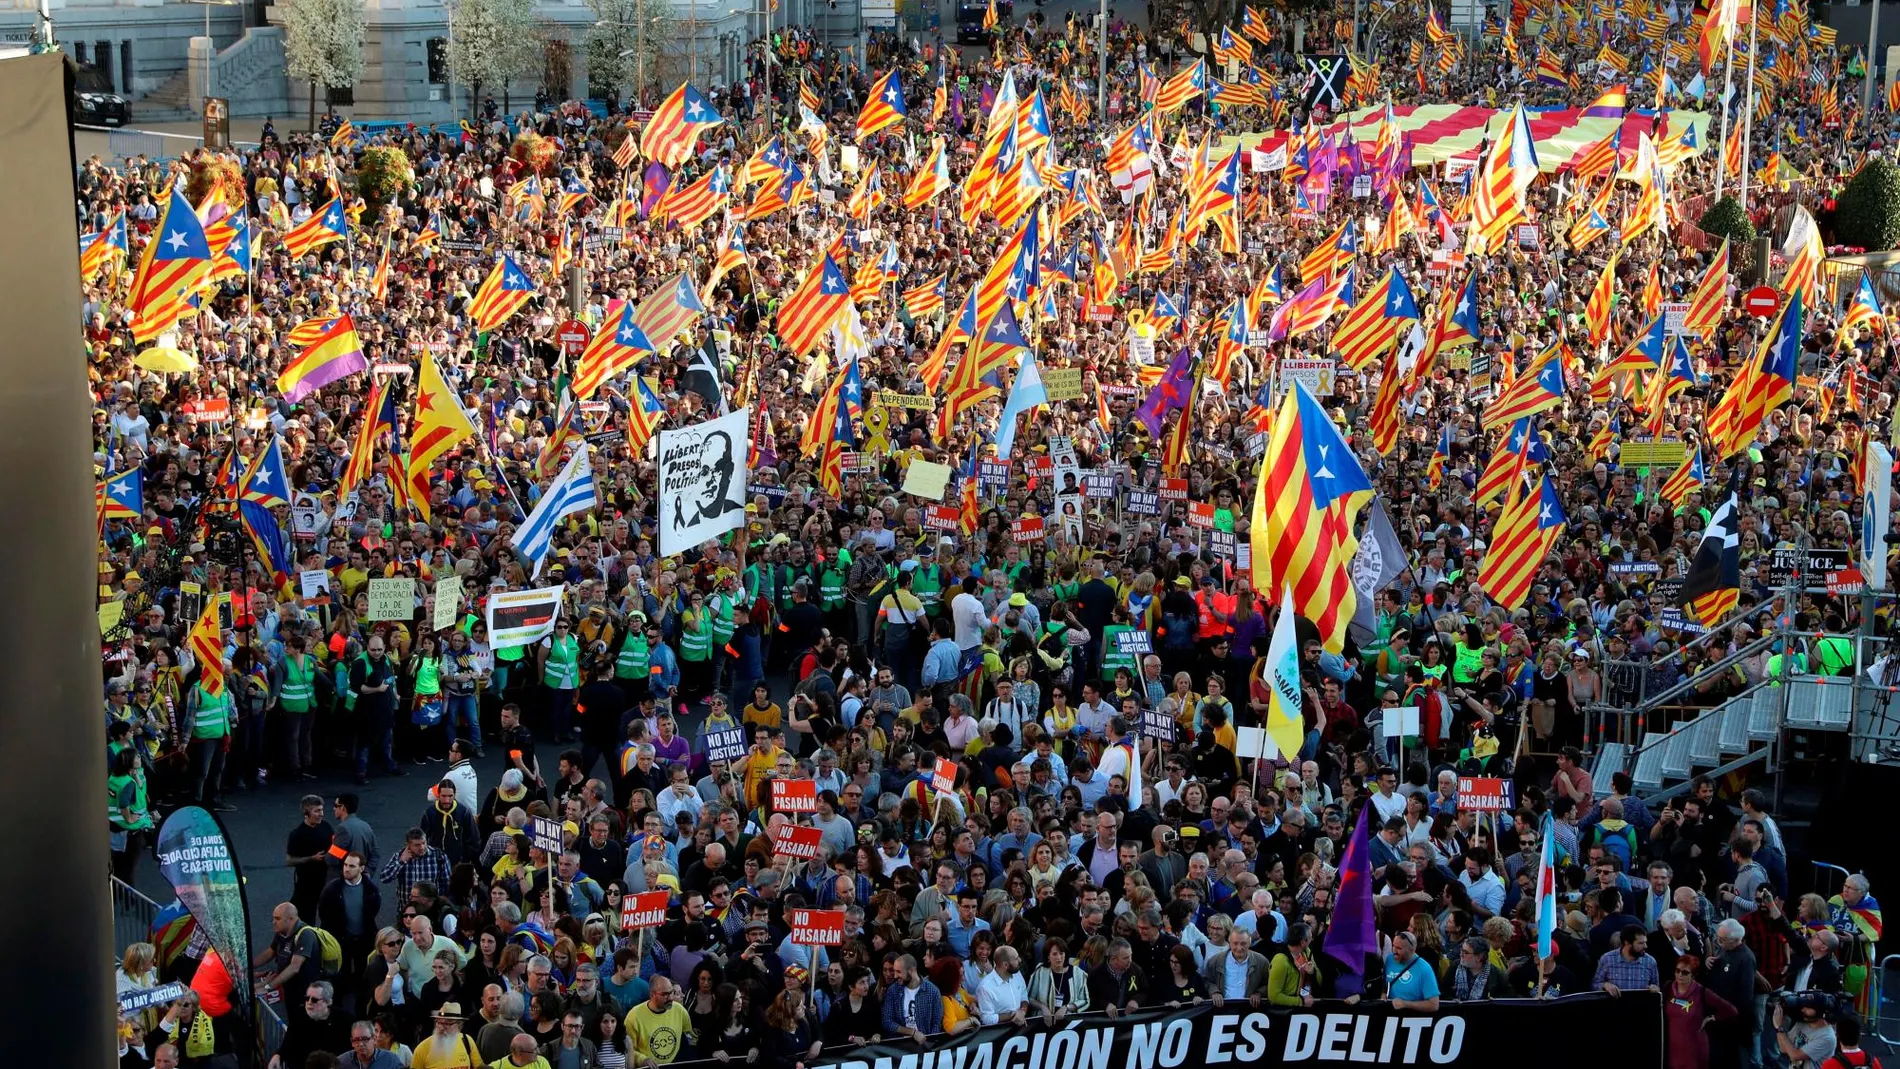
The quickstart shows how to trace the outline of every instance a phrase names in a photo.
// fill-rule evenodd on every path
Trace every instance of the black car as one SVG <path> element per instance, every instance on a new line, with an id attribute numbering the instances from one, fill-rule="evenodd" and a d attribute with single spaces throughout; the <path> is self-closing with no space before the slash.
<path id="1" fill-rule="evenodd" d="M 79 61 L 76 65 L 76 72 L 71 102 L 73 122 L 83 125 L 121 126 L 129 122 L 129 108 L 126 100 L 114 91 L 108 76 L 96 66 Z"/>
<path id="2" fill-rule="evenodd" d="M 982 27 L 987 14 L 988 3 L 959 2 L 956 15 L 957 40 L 959 44 L 984 43 L 989 39 L 990 33 Z M 1014 0 L 997 0 L 996 6 L 999 22 L 1006 25 L 1012 20 L 1014 9 Z"/>

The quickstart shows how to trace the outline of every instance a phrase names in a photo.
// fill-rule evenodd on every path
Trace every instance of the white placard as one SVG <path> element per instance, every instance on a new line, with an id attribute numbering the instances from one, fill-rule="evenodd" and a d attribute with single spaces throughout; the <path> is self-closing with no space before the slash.
<path id="1" fill-rule="evenodd" d="M 745 515 L 750 416 L 749 408 L 685 428 L 662 431 L 658 437 L 660 555 L 673 556 L 744 525 Z"/>

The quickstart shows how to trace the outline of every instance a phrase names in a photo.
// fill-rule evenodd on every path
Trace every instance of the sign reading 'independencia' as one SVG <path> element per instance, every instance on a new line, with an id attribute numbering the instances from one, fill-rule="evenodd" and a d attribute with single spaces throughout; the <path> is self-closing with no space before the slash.
<path id="1" fill-rule="evenodd" d="M 1172 1011 L 1144 1011 L 1111 1021 L 1091 1013 L 1061 1029 L 982 1027 L 924 1052 L 912 1044 L 874 1044 L 849 1049 L 849 1057 L 817 1059 L 810 1069 L 1175 1069 L 1179 1067 L 1359 1063 L 1389 1068 L 1409 1066 L 1494 1066 L 1499 1050 L 1520 1049 L 1541 1037 L 1564 1034 L 1572 1052 L 1565 1064 L 1607 1064 L 1611 1057 L 1628 1064 L 1632 1052 L 1644 1052 L 1634 1064 L 1661 1064 L 1663 1039 L 1660 995 L 1631 991 L 1615 999 L 1596 993 L 1546 1001 L 1518 1000 L 1443 1004 L 1440 1013 L 1428 1014 L 1394 1010 L 1384 1003 L 1327 1002 L 1300 1009 L 1217 1009 L 1208 1004 Z"/>

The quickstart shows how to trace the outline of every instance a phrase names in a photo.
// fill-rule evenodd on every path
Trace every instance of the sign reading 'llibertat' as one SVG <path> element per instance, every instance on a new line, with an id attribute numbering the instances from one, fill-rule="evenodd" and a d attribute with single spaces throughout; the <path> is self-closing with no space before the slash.
<path id="1" fill-rule="evenodd" d="M 676 555 L 744 525 L 751 410 L 741 409 L 714 420 L 679 429 L 662 430 L 658 440 L 660 553 L 665 556 Z"/>

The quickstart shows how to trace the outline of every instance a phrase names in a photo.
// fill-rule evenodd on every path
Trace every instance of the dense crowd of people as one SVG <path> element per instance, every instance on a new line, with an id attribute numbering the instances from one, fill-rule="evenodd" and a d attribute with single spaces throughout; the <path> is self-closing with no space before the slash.
<path id="1" fill-rule="evenodd" d="M 1802 640 L 1704 671 L 1769 628 L 1774 548 L 1860 548 L 1860 449 L 1887 434 L 1899 376 L 1883 319 L 1841 332 L 1834 300 L 1807 310 L 1798 388 L 1742 453 L 1704 456 L 1704 483 L 1671 502 L 1656 495 L 1669 470 L 1618 462 L 1637 432 L 1706 448 L 1709 413 L 1768 328 L 1739 309 L 1740 261 L 1717 331 L 1694 342 L 1697 379 L 1659 402 L 1588 382 L 1615 349 L 1589 343 L 1586 305 L 1613 244 L 1616 347 L 1642 331 L 1647 287 L 1686 302 L 1719 246 L 1696 227 L 1723 157 L 1711 123 L 1700 153 L 1669 161 L 1668 228 L 1579 250 L 1562 239 L 1584 196 L 1573 177 L 1547 174 L 1533 190 L 1544 238 L 1475 260 L 1479 331 L 1469 355 L 1425 369 L 1383 456 L 1367 431 L 1377 383 L 1343 370 L 1320 399 L 1352 448 L 1409 559 L 1341 647 L 1299 619 L 1300 752 L 1239 757 L 1275 700 L 1264 663 L 1280 600 L 1252 587 L 1229 534 L 1246 543 L 1273 361 L 1329 355 L 1333 325 L 1249 351 L 1225 389 L 1198 390 L 1178 454 L 1133 417 L 1156 377 L 1126 340 L 1137 320 L 1157 329 L 1157 349 L 1212 353 L 1234 299 L 1293 294 L 1314 245 L 1374 210 L 1343 194 L 1306 206 L 1273 170 L 1245 175 L 1241 253 L 1167 231 L 1188 201 L 1177 158 L 1141 198 L 1121 198 L 1103 166 L 1106 141 L 1146 112 L 1141 77 L 1185 67 L 1192 35 L 1115 25 L 1109 115 L 1094 114 L 1092 36 L 1034 18 L 999 27 L 995 55 L 877 38 L 864 64 L 795 30 L 753 45 L 744 82 L 707 94 L 722 115 L 672 180 L 743 171 L 773 136 L 810 171 L 812 199 L 745 222 L 746 201 L 690 230 L 628 213 L 624 240 L 579 244 L 582 225 L 649 180 L 621 146 L 628 123 L 574 105 L 465 128 L 276 135 L 230 154 L 83 163 L 78 176 L 83 230 L 130 222 L 132 254 L 84 281 L 99 476 L 141 472 L 139 512 L 102 522 L 101 598 L 114 614 L 103 661 L 115 875 L 134 881 L 162 812 L 192 802 L 220 811 L 265 784 L 417 774 L 435 783 L 422 815 L 369 813 L 348 790 L 306 797 L 285 851 L 295 882 L 254 962 L 222 963 L 202 939 L 122 948 L 121 991 L 181 976 L 192 993 L 121 1024 L 126 1069 L 249 1060 L 253 1027 L 225 968 L 248 969 L 285 1027 L 272 1067 L 618 1067 L 717 1059 L 796 1069 L 832 1048 L 1200 1001 L 1291 1007 L 1354 994 L 1421 1011 L 1456 1001 L 1662 991 L 1670 1066 L 1822 1065 L 1857 1046 L 1881 915 L 1863 876 L 1827 897 L 1805 891 L 1761 791 L 1729 778 L 1647 807 L 1624 774 L 1593 784 L 1586 753 L 1617 720 L 1589 716 L 1690 681 L 1675 710 L 1712 706 L 1795 665 L 1852 673 L 1833 639 Z M 1003 76 L 1047 101 L 1052 159 L 1079 169 L 1091 206 L 1043 250 L 1050 265 L 1112 222 L 1168 256 L 1094 300 L 1088 272 L 1047 270 L 1023 323 L 1042 373 L 1079 368 L 1087 390 L 1027 417 L 1005 464 L 990 455 L 1006 387 L 942 428 L 922 366 L 1011 233 L 942 199 L 907 209 L 900 194 L 929 134 L 976 148 Z M 1579 33 L 1510 27 L 1442 45 L 1425 13 L 1379 3 L 1355 104 L 1583 105 L 1605 48 L 1690 81 L 1688 11 L 1638 4 Z M 374 470 L 338 498 L 372 394 L 363 374 L 284 402 L 279 385 L 300 324 L 348 313 L 373 368 L 433 357 L 479 431 L 426 474 L 428 510 L 385 473 L 399 435 L 373 438 Z M 1561 404 L 1540 416 L 1538 455 L 1570 521 L 1521 603 L 1500 606 L 1476 580 L 1504 500 L 1476 492 L 1505 435 L 1480 429 L 1501 375 L 1558 341 L 1574 352 Z M 196 369 L 172 374 L 139 365 L 126 288 L 173 183 L 234 167 L 242 182 L 218 195 L 256 228 L 252 269 L 209 288 L 171 341 Z M 1890 151 L 1892 118 L 1853 106 L 1840 130 L 1807 80 L 1761 73 L 1748 210 L 1766 233 L 1803 205 L 1826 231 L 1835 194 L 1865 155 Z M 668 558 L 658 555 L 656 458 L 635 433 L 650 393 L 667 428 L 744 406 L 756 414 L 745 525 L 729 537 Z M 851 465 L 832 488 L 802 441 L 831 375 L 783 342 L 774 313 L 827 253 L 895 272 L 853 294 L 868 340 Z M 554 334 L 572 316 L 591 327 L 684 271 L 707 310 L 575 414 L 562 390 L 577 370 Z M 1266 108 L 1192 102 L 1166 119 L 1152 150 L 1327 119 L 1304 105 L 1292 27 L 1269 14 L 1248 63 L 1272 85 Z M 1736 514 L 1744 620 L 1695 646 L 1674 594 L 1731 482 L 1746 487 Z M 560 524 L 542 568 L 524 565 L 509 541 L 571 448 L 590 450 L 599 505 Z M 275 442 L 298 499 L 273 513 L 296 567 L 276 569 L 231 514 L 236 481 Z M 1327 952 L 1348 844 L 1363 821 L 1380 945 L 1358 972 Z M 872 80 L 894 66 L 910 108 L 904 125 L 854 143 L 892 195 L 869 208 L 836 159 Z M 482 608 L 495 593 L 565 583 L 553 633 L 529 647 L 492 645 Z M 1441 302 L 1437 222 L 1348 256 L 1368 279 L 1396 266 L 1424 306 Z M 536 297 L 492 333 L 472 330 L 467 306 L 501 251 L 535 276 Z M 899 491 L 912 463 L 949 463 L 975 479 L 1002 470 L 947 527 L 928 499 Z M 370 147 L 401 148 L 416 180 L 381 211 L 366 211 L 353 161 Z M 1017 541 L 1014 519 L 1058 514 L 1057 466 L 1113 487 L 1035 540 Z M 293 258 L 278 237 L 338 197 L 354 237 Z M 224 693 L 209 694 L 187 633 L 222 593 Z M 1804 597 L 1794 630 L 1838 632 L 1861 623 L 1854 598 Z M 843 943 L 817 949 L 791 940 L 788 910 L 843 909 Z M 1537 877 L 1548 848 L 1560 907 L 1551 955 L 1537 956 Z M 372 620 L 371 579 L 419 579 L 410 617 Z M 1457 185 L 1422 167 L 1393 191 L 1456 215 Z M 1509 780 L 1505 808 L 1460 804 L 1460 775 Z M 1794 4 L 1803 63 L 1848 63 Z M 628 898 L 658 890 L 669 900 L 659 927 L 623 928 Z M 944 308 L 919 316 L 894 296 L 946 274 Z M 555 142 L 554 160 L 526 164 L 509 149 L 531 127 Z M 438 632 L 433 598 L 458 577 L 466 608 Z M 1316 18 L 1300 28 L 1309 52 L 1352 34 Z M 774 799 L 782 780 L 814 782 L 813 812 Z M 1559 57 L 1568 85 L 1533 78 L 1532 52 Z M 819 829 L 816 857 L 787 856 L 793 827 Z M 1419 735 L 1387 729 L 1385 710 L 1420 709 Z M 586 193 L 561 214 L 527 183 Z M 561 822 L 560 848 L 535 837 L 537 818 Z M 743 265 L 715 268 L 738 232 Z M 1636 192 L 1610 182 L 1615 216 Z M 739 728 L 742 754 L 711 753 Z"/>

